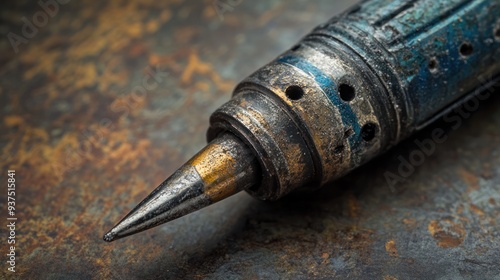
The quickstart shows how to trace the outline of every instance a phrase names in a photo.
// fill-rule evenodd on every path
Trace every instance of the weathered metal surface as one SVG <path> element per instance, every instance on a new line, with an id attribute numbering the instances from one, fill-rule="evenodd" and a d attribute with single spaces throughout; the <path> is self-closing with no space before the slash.
<path id="1" fill-rule="evenodd" d="M 237 86 L 233 99 L 217 110 L 211 118 L 211 127 L 208 134 L 211 140 L 222 131 L 228 130 L 238 135 L 248 143 L 258 155 L 264 172 L 263 184 L 251 192 L 263 199 L 276 199 L 297 188 L 324 185 L 338 178 L 396 144 L 438 115 L 448 117 L 448 108 L 485 89 L 491 88 L 500 77 L 500 42 L 495 35 L 500 8 L 495 1 L 485 0 L 438 0 L 400 0 L 389 3 L 382 0 L 365 1 L 317 28 L 289 50 L 267 65 L 256 71 Z"/>
<path id="2" fill-rule="evenodd" d="M 461 279 L 494 278 L 500 276 L 500 156 L 500 99 L 494 93 L 479 107 L 462 108 L 449 120 L 438 123 L 399 145 L 381 157 L 316 193 L 296 195 L 271 203 L 255 201 L 243 193 L 156 229 L 108 245 L 101 240 L 102 234 L 124 213 L 205 144 L 204 135 L 210 113 L 227 100 L 234 84 L 287 48 L 313 27 L 351 4 L 347 2 L 315 1 L 243 1 L 220 20 L 210 2 L 99 2 L 60 4 L 58 12 L 14 53 L 4 34 L 11 32 L 22 35 L 23 15 L 29 19 L 42 8 L 32 3 L 8 4 L 1 10 L 2 24 L 0 113 L 1 180 L 5 183 L 7 167 L 16 169 L 18 181 L 18 272 L 10 274 L 2 267 L 0 277 L 16 279 L 36 278 L 49 279 L 211 278 L 368 277 L 381 279 L 428 278 Z M 419 147 L 414 141 L 429 139 L 436 128 L 446 131 L 446 142 L 435 144 L 434 151 L 420 164 L 405 172 L 404 181 L 390 188 L 384 177 L 386 170 L 397 174 L 403 159 L 408 159 Z M 5 193 L 1 193 L 1 208 L 5 210 Z M 3 239 L 8 234 L 2 226 L 0 233 Z"/>
<path id="3" fill-rule="evenodd" d="M 477 88 L 480 78 L 498 75 L 500 68 L 500 42 L 495 34 L 498 27 L 498 16 L 500 9 L 498 1 L 484 0 L 446 0 L 442 1 L 428 0 L 375 0 L 364 2 L 342 17 L 333 18 L 330 22 L 316 29 L 313 33 L 328 38 L 341 41 L 364 59 L 374 72 L 378 74 L 394 103 L 400 107 L 398 113 L 403 121 L 401 134 L 407 135 L 406 130 L 417 125 L 421 125 L 465 94 Z"/>

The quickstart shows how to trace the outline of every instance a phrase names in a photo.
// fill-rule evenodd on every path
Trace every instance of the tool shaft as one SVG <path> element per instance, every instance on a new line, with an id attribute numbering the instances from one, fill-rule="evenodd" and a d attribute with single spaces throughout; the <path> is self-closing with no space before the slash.
<path id="1" fill-rule="evenodd" d="M 326 45 L 330 41 L 340 42 L 360 56 L 382 82 L 387 91 L 396 101 L 396 105 L 403 109 L 401 120 L 405 120 L 401 127 L 409 132 L 400 132 L 404 136 L 465 95 L 485 83 L 477 78 L 498 75 L 500 54 L 498 31 L 500 27 L 500 0 L 421 0 L 399 1 L 373 0 L 365 3 L 317 28 L 304 41 L 319 37 L 324 38 Z"/>
<path id="2" fill-rule="evenodd" d="M 265 170 L 270 171 L 259 190 L 250 192 L 263 199 L 276 199 L 293 190 L 303 186 L 321 186 L 343 175 L 394 145 L 460 103 L 488 82 L 493 82 L 500 72 L 500 40 L 498 36 L 500 7 L 498 0 L 410 0 L 402 1 L 372 0 L 366 1 L 316 28 L 296 45 L 272 62 L 257 71 L 238 85 L 231 100 L 212 115 L 208 139 L 212 139 L 220 131 L 229 130 L 243 138 L 257 153 Z"/>
<path id="3" fill-rule="evenodd" d="M 372 0 L 364 2 L 345 13 L 319 26 L 292 48 L 242 81 L 235 89 L 232 99 L 212 114 L 207 135 L 210 144 L 162 184 L 103 238 L 108 242 L 141 231 L 190 213 L 244 189 L 252 195 L 265 200 L 277 199 L 296 189 L 321 187 L 378 155 L 487 86 L 497 81 L 500 73 L 500 0 Z"/>

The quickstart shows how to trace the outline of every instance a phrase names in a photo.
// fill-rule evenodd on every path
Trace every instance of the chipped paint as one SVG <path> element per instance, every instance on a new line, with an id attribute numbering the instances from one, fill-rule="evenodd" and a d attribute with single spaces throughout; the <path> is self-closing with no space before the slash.
<path id="1" fill-rule="evenodd" d="M 499 97 L 493 97 L 441 145 L 412 178 L 391 193 L 383 177 L 384 171 L 398 166 L 391 160 L 407 150 L 404 144 L 314 194 L 299 194 L 274 203 L 260 203 L 242 194 L 153 231 L 110 245 L 102 242 L 101 235 L 121 215 L 147 194 L 151 186 L 160 182 L 205 144 L 206 119 L 215 107 L 230 97 L 231 85 L 291 45 L 314 26 L 352 3 L 321 1 L 245 1 L 220 24 L 211 2 L 149 1 L 134 2 L 116 1 L 71 1 L 29 45 L 21 45 L 19 55 L 13 56 L 10 44 L 0 44 L 1 75 L 0 92 L 0 169 L 16 168 L 19 180 L 21 230 L 19 234 L 21 270 L 15 275 L 19 279 L 71 279 L 256 278 L 325 278 L 406 279 L 414 275 L 421 278 L 466 278 L 491 279 L 500 274 L 499 258 L 500 188 L 499 156 L 500 124 Z M 142 77 L 144 66 L 163 65 L 171 74 L 165 86 L 155 91 L 134 114 L 124 117 L 111 111 L 108 106 L 136 85 L 133 77 Z M 174 90 L 181 92 L 190 99 L 182 108 L 173 108 L 164 116 L 148 118 L 145 112 L 157 108 L 156 100 L 166 100 L 169 104 L 178 98 Z M 196 72 L 188 84 L 178 82 L 192 53 L 213 67 L 210 72 Z M 460 237 L 461 227 L 467 232 L 466 239 L 457 247 L 441 247 L 427 228 L 433 219 L 434 233 Z M 15 5 L 26 8 L 2 14 L 7 31 L 17 27 L 33 3 L 17 1 Z M 93 85 L 77 89 L 74 73 L 80 73 L 85 80 L 90 74 L 75 68 L 90 62 L 96 66 L 97 76 Z M 184 45 L 176 44 L 172 36 L 180 26 L 201 30 Z M 93 149 L 83 157 L 67 157 L 67 150 L 75 151 L 87 138 Z M 388 236 L 397 236 L 398 258 L 388 258 L 385 246 Z M 136 38 L 128 37 L 128 23 L 139 22 L 144 31 Z M 461 173 L 464 168 L 478 179 L 477 189 L 470 189 Z M 350 217 L 349 198 L 354 195 L 360 210 L 356 219 Z M 447 214 L 457 218 L 458 230 L 442 220 Z M 151 33 L 147 30 L 150 20 L 159 21 L 159 28 Z M 480 208 L 484 217 L 469 211 L 469 202 Z M 75 166 L 60 177 L 53 164 L 62 168 Z M 492 165 L 487 177 L 481 177 L 486 162 Z M 99 123 L 107 117 L 114 126 L 104 127 Z M 107 156 L 119 147 L 124 153 Z M 5 206 L 5 196 L 0 194 L 0 204 Z M 221 83 L 214 82 L 213 74 L 219 76 Z M 187 18 L 181 18 L 181 10 L 189 14 Z M 0 278 L 7 278 L 3 269 Z M 431 135 L 423 132 L 416 137 Z"/>

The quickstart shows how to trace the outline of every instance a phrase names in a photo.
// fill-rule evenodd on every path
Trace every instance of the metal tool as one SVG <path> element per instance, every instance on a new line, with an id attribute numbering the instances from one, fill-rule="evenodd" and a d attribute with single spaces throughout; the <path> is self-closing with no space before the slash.
<path id="1" fill-rule="evenodd" d="M 315 29 L 291 49 L 241 82 L 236 88 L 232 99 L 211 115 L 208 135 L 209 144 L 156 189 L 109 232 L 104 236 L 104 240 L 110 241 L 142 231 L 185 215 L 243 190 L 263 200 L 275 200 L 296 189 L 313 189 L 332 181 L 388 149 L 417 130 L 432 122 L 496 82 L 500 73 L 500 0 L 373 0 L 365 1 Z"/>

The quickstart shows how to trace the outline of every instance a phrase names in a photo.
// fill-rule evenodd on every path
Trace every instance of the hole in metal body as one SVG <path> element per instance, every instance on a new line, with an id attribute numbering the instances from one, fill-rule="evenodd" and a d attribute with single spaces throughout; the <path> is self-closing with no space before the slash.
<path id="1" fill-rule="evenodd" d="M 344 84 L 340 84 L 338 90 L 340 96 L 342 100 L 347 101 L 347 102 L 353 100 L 355 96 L 355 89 L 351 85 L 343 83 Z"/>
<path id="2" fill-rule="evenodd" d="M 473 45 L 468 42 L 464 42 L 460 47 L 460 54 L 465 57 L 468 56 L 470 56 L 473 52 Z"/>
<path id="3" fill-rule="evenodd" d="M 302 88 L 298 86 L 294 85 L 290 86 L 285 90 L 285 93 L 288 98 L 292 100 L 298 100 L 302 98 L 304 94 L 304 92 Z"/>
<path id="4" fill-rule="evenodd" d="M 430 59 L 428 63 L 428 67 L 430 71 L 430 72 L 434 73 L 438 72 L 438 63 L 437 59 L 433 57 L 433 58 Z"/>
<path id="5" fill-rule="evenodd" d="M 366 141 L 370 141 L 374 138 L 377 131 L 377 125 L 373 123 L 367 123 L 362 127 L 361 131 L 361 135 L 362 139 Z"/>

